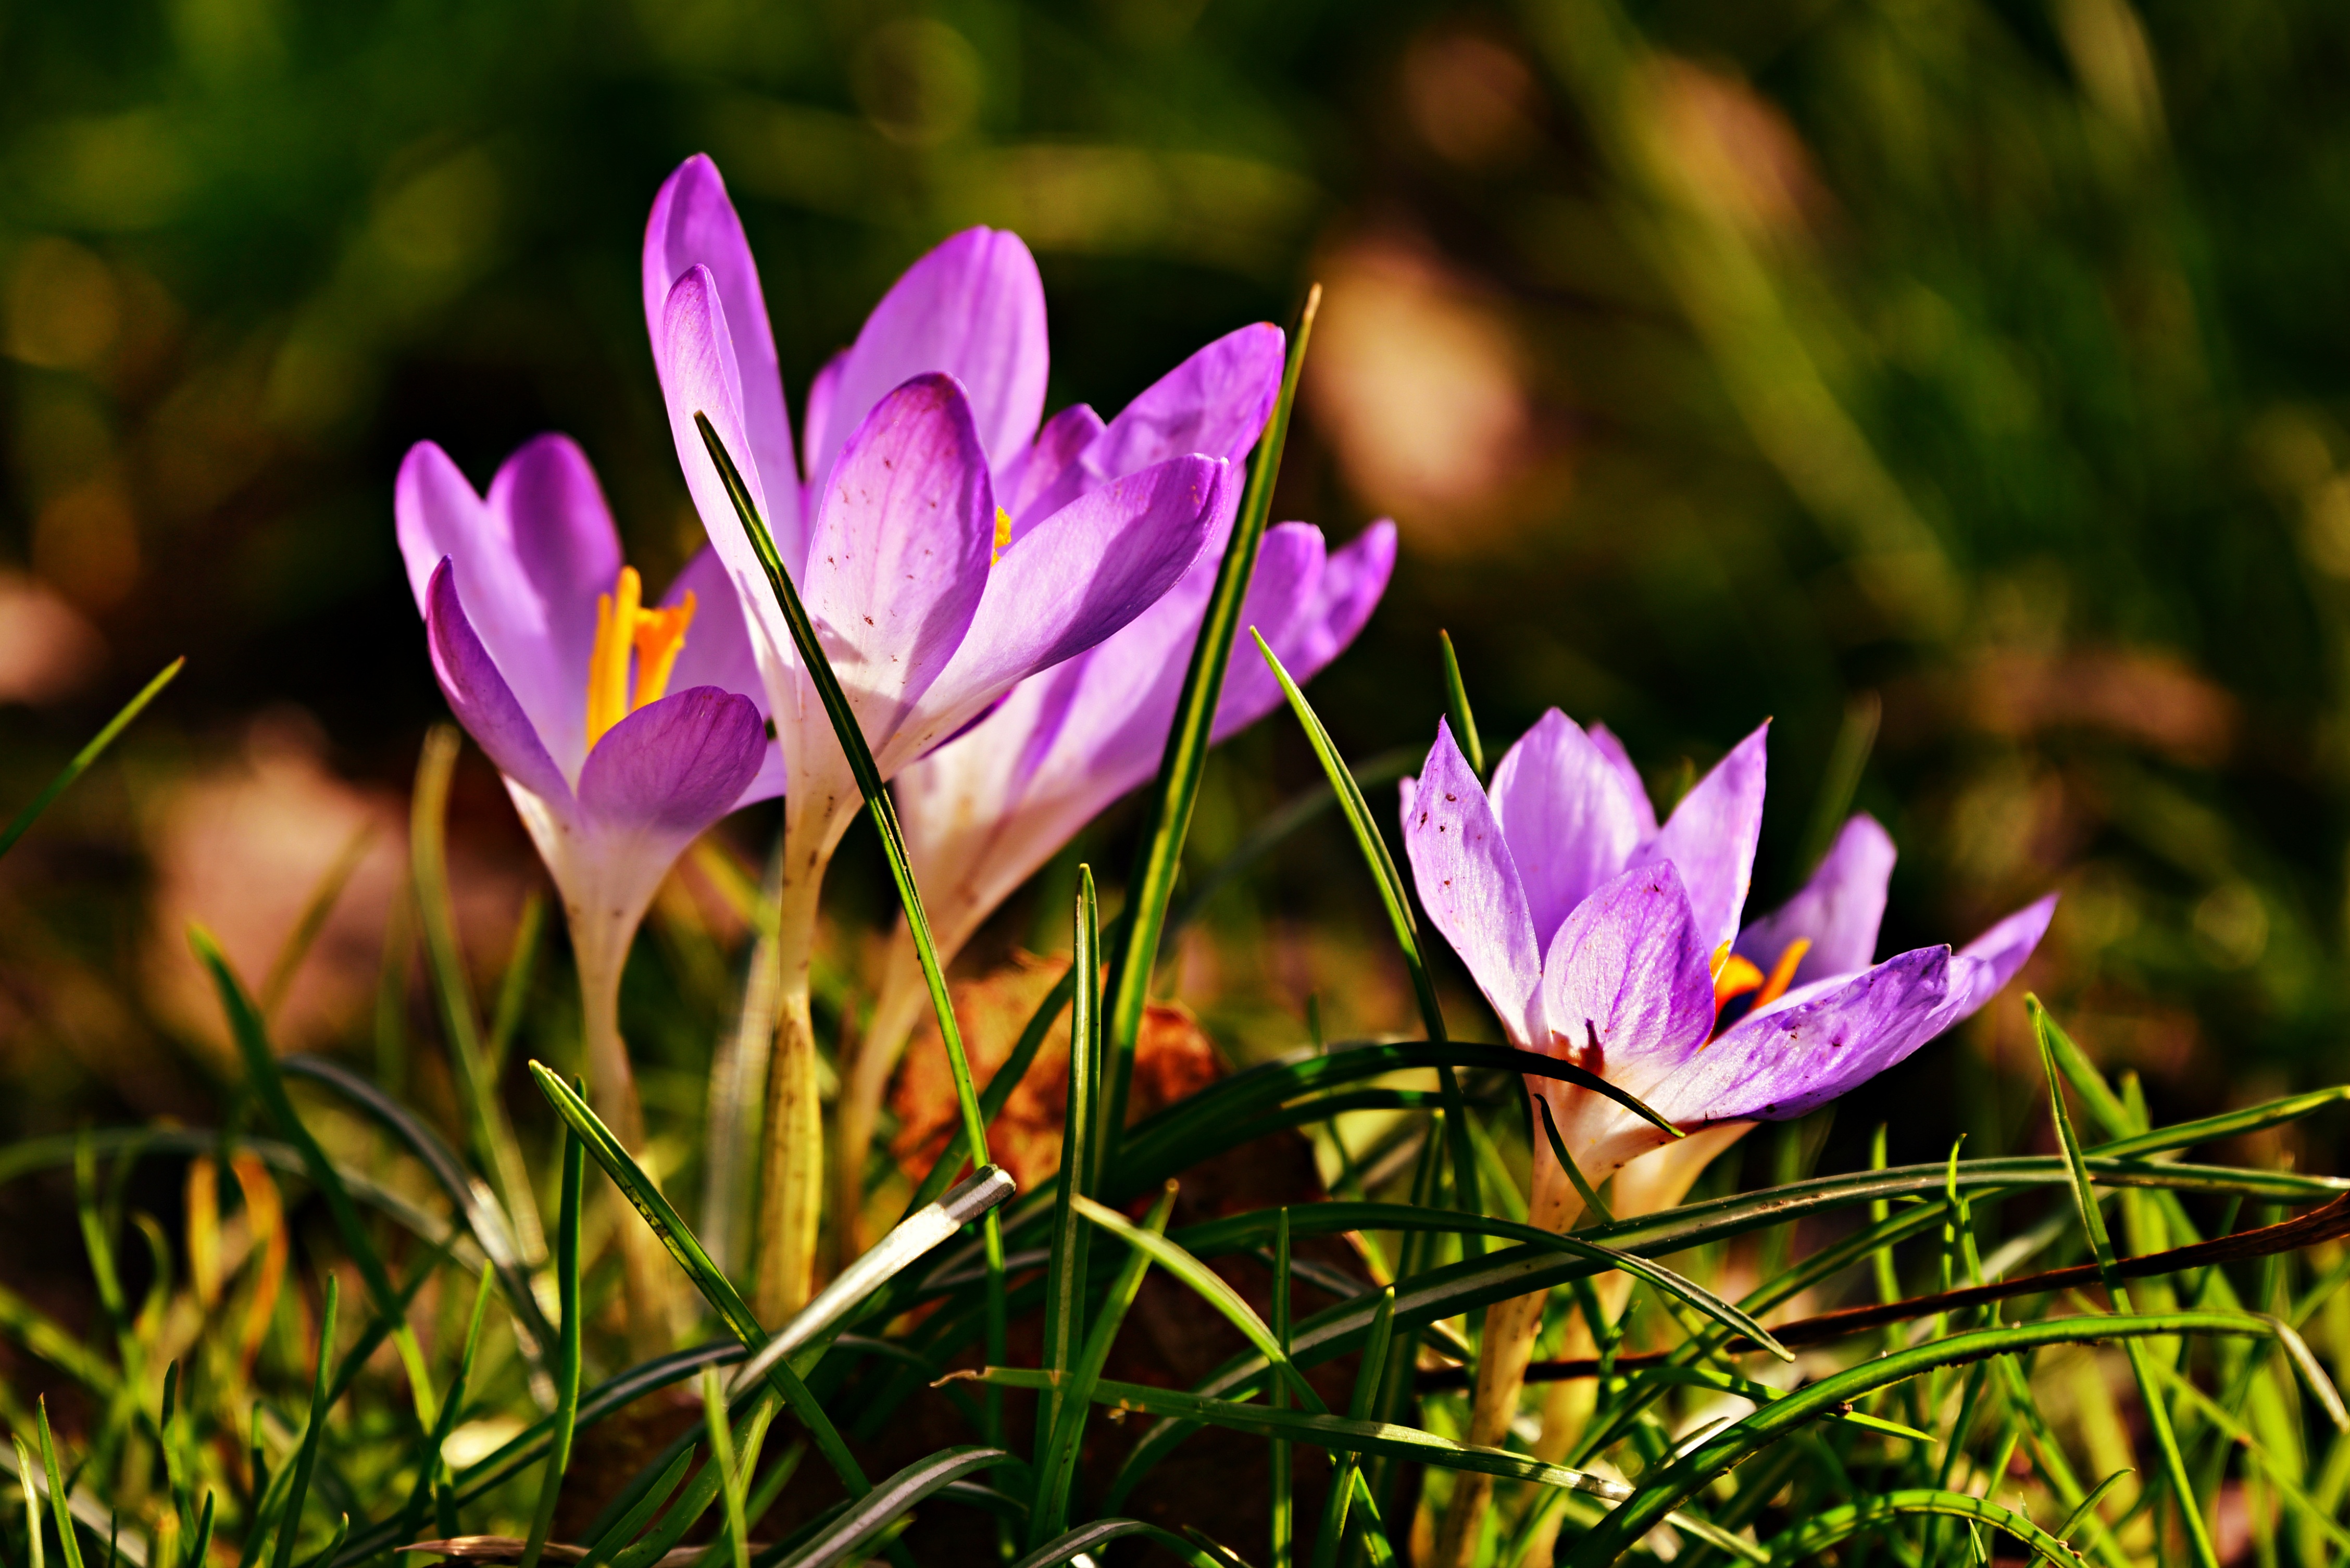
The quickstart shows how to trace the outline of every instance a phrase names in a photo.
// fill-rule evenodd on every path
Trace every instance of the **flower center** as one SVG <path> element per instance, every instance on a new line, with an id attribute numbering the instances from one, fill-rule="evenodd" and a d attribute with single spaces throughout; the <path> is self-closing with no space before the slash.
<path id="1" fill-rule="evenodd" d="M 1788 990 L 1804 957 L 1812 944 L 1809 939 L 1797 939 L 1787 944 L 1767 976 L 1752 961 L 1731 951 L 1727 941 L 1717 949 L 1712 965 L 1717 1017 L 1732 1002 L 1751 994 L 1752 1002 L 1741 1011 L 1742 1017 L 1779 999 Z"/>
<path id="2" fill-rule="evenodd" d="M 995 512 L 995 528 L 990 565 L 995 564 L 1011 541 L 1012 521 L 1005 508 L 998 506 Z"/>
<path id="3" fill-rule="evenodd" d="M 662 698 L 696 609 L 696 595 L 690 589 L 677 607 L 644 607 L 641 579 L 635 567 L 622 566 L 613 593 L 598 595 L 597 629 L 589 661 L 586 718 L 587 743 L 590 749 L 620 718 Z M 635 655 L 635 682 L 631 693 L 630 654 Z"/>

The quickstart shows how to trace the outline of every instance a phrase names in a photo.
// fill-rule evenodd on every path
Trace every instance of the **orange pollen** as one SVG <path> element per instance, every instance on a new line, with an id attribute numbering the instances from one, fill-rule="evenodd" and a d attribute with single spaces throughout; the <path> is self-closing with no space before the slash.
<path id="1" fill-rule="evenodd" d="M 990 566 L 993 566 L 1011 541 L 1012 521 L 1006 510 L 998 505 L 995 512 L 995 527 Z"/>
<path id="2" fill-rule="evenodd" d="M 613 593 L 598 596 L 597 630 L 590 656 L 587 694 L 586 741 L 590 749 L 620 718 L 663 697 L 698 605 L 691 589 L 676 607 L 643 607 L 641 578 L 634 567 L 621 567 Z M 635 662 L 633 691 L 630 679 L 632 652 Z"/>
<path id="3" fill-rule="evenodd" d="M 1762 988 L 1766 982 L 1764 975 L 1752 961 L 1735 953 L 1727 955 L 1717 966 L 1713 984 L 1717 1013 L 1732 1000 Z"/>

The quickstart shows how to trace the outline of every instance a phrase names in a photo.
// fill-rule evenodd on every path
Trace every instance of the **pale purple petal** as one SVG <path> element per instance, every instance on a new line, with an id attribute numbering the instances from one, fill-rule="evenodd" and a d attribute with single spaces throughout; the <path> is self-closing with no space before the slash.
<path id="1" fill-rule="evenodd" d="M 755 469 L 744 469 L 739 454 L 746 449 L 738 381 L 723 306 L 707 268 L 690 269 L 671 289 L 664 310 L 663 389 L 674 442 L 688 487 L 712 545 L 733 582 L 741 602 L 751 608 L 750 624 L 757 628 L 763 667 L 790 668 L 796 662 L 763 568 L 729 498 L 693 416 L 706 414 L 738 469 L 789 570 L 799 575 L 805 567 L 805 537 L 798 530 L 777 531 L 762 479 Z"/>
<path id="2" fill-rule="evenodd" d="M 1490 798 L 1524 884 L 1536 940 L 1546 945 L 1572 911 L 1597 888 L 1625 870 L 1640 838 L 1638 813 L 1614 768 L 1577 725 L 1553 708 L 1505 754 L 1493 772 Z"/>
<path id="3" fill-rule="evenodd" d="M 1541 983 L 1542 1016 L 1551 1051 L 1612 1079 L 1642 1068 L 1678 1061 L 1706 1040 L 1715 1018 L 1708 952 L 1699 939 L 1688 900 L 1673 865 L 1664 862 L 1625 873 L 1596 888 L 1565 917 L 1547 948 Z"/>
<path id="4" fill-rule="evenodd" d="M 976 227 L 953 235 L 914 264 L 874 308 L 841 368 L 823 445 L 815 448 L 807 471 L 819 483 L 835 462 L 849 430 L 889 392 L 913 377 L 937 371 L 953 376 L 965 388 L 981 444 L 991 462 L 1006 462 L 1032 439 L 1042 413 L 1049 361 L 1043 286 L 1033 258 L 1016 234 Z"/>
<path id="5" fill-rule="evenodd" d="M 1805 1002 L 1742 1020 L 1704 1048 L 1690 1064 L 1645 1096 L 1650 1105 L 1679 1124 L 1797 1117 L 1900 1062 L 1945 1027 L 1950 952 L 1939 946 L 1906 952 L 1824 990 Z"/>
<path id="6" fill-rule="evenodd" d="M 572 791 L 503 674 L 469 620 L 461 599 L 453 562 L 443 560 L 428 579 L 424 609 L 429 648 L 435 672 L 453 714 L 503 774 L 559 811 L 570 806 Z"/>
<path id="7" fill-rule="evenodd" d="M 1284 666 L 1303 686 L 1348 647 L 1374 611 L 1389 579 L 1395 556 L 1395 528 L 1383 518 L 1323 562 L 1320 575 L 1280 635 L 1266 634 Z M 1254 648 L 1238 638 L 1215 723 L 1214 737 L 1222 740 L 1279 707 L 1285 699 L 1261 659 L 1244 659 Z M 1274 618 L 1269 608 L 1260 619 L 1252 619 L 1264 569 L 1262 560 L 1243 611 L 1243 628 Z M 1284 528 L 1310 529 L 1320 545 L 1320 532 L 1305 524 L 1285 524 L 1267 532 L 1267 547 Z"/>
<path id="8" fill-rule="evenodd" d="M 1627 794 L 1635 802 L 1645 836 L 1653 835 L 1658 830 L 1654 811 L 1643 780 L 1622 742 L 1604 722 L 1596 722 L 1586 730 L 1587 736 L 1607 759 L 1624 782 Z"/>
<path id="9" fill-rule="evenodd" d="M 1636 865 L 1669 858 L 1679 870 L 1709 948 L 1734 940 L 1749 887 L 1761 824 L 1765 784 L 1765 723 L 1742 741 L 1684 796 L 1663 828 L 1634 855 Z"/>
<path id="10" fill-rule="evenodd" d="M 823 446 L 830 431 L 840 375 L 850 350 L 841 349 L 831 356 L 815 376 L 808 389 L 804 414 L 803 450 L 812 458 Z M 811 487 L 814 482 L 804 477 L 804 483 Z"/>
<path id="11" fill-rule="evenodd" d="M 1277 396 L 1284 367 L 1284 336 L 1278 327 L 1262 322 L 1233 331 L 1200 349 L 1142 393 L 1109 421 L 1036 503 L 1039 513 L 1063 505 L 1087 489 L 1179 456 L 1197 453 L 1238 462 L 1253 446 Z"/>
<path id="12" fill-rule="evenodd" d="M 1863 813 L 1851 817 L 1804 887 L 1782 908 L 1747 926 L 1738 938 L 1736 950 L 1768 974 L 1792 942 L 1802 938 L 1812 943 L 1792 977 L 1796 984 L 1865 970 L 1872 963 L 1897 850 L 1888 834 L 1871 817 Z"/>
<path id="13" fill-rule="evenodd" d="M 661 599 L 664 606 L 679 605 L 688 591 L 694 593 L 698 608 L 671 674 L 670 686 L 677 691 L 708 685 L 751 699 L 764 721 L 770 706 L 757 667 L 753 639 L 735 586 L 713 549 L 706 545 L 687 563 Z M 785 774 L 780 742 L 770 740 L 758 776 L 747 786 L 740 805 L 767 799 L 785 793 Z"/>
<path id="14" fill-rule="evenodd" d="M 1044 424 L 1033 443 L 997 468 L 997 500 L 1012 521 L 1014 539 L 1084 489 L 1082 471 L 1076 469 L 1079 456 L 1105 427 L 1099 416 L 1087 405 L 1076 404 L 1062 410 Z M 1076 475 L 1065 485 L 1064 475 Z"/>
<path id="15" fill-rule="evenodd" d="M 1116 482 L 1064 508 L 1007 547 L 987 576 L 984 596 L 950 669 L 926 703 L 922 724 L 904 736 L 909 760 L 966 723 L 1013 683 L 1095 646 L 1157 603 L 1192 566 L 1223 504 L 1225 464 L 1207 458 L 1182 458 Z"/>
<path id="16" fill-rule="evenodd" d="M 953 379 L 935 373 L 912 379 L 873 406 L 847 443 L 827 483 L 812 528 L 801 591 L 835 671 L 877 753 L 882 753 L 970 634 L 989 579 L 995 524 L 989 475 L 969 406 Z M 969 718 L 928 737 L 932 744 Z"/>
<path id="17" fill-rule="evenodd" d="M 681 277 L 696 265 L 707 268 L 720 301 L 736 371 L 744 446 L 730 447 L 738 466 L 755 467 L 774 505 L 792 509 L 782 517 L 769 512 L 769 528 L 780 536 L 798 531 L 795 487 L 799 472 L 794 453 L 786 404 L 769 318 L 754 257 L 717 168 L 706 155 L 696 154 L 675 170 L 658 192 L 648 223 L 641 265 L 645 313 L 663 384 L 671 382 L 670 368 L 663 360 L 670 341 L 665 316 L 670 293 Z"/>
<path id="18" fill-rule="evenodd" d="M 739 694 L 704 686 L 672 693 L 624 717 L 600 738 L 583 767 L 577 794 L 584 815 L 600 830 L 643 829 L 691 838 L 733 809 L 759 769 L 766 743 L 764 724 L 754 703 Z"/>
<path id="19" fill-rule="evenodd" d="M 1284 703 L 1285 698 L 1250 632 L 1259 632 L 1301 686 L 1313 673 L 1294 664 L 1291 657 L 1303 639 L 1300 623 L 1313 608 L 1312 597 L 1327 566 L 1320 530 L 1303 523 L 1286 523 L 1266 530 L 1234 635 L 1211 737 L 1219 742 Z M 1204 551 L 1200 565 L 1211 570 L 1221 563 L 1209 561 Z M 1186 646 L 1178 656 L 1188 661 L 1191 649 Z M 1201 617 L 1195 613 L 1193 639 Z"/>
<path id="20" fill-rule="evenodd" d="M 1493 1007 L 1511 1040 L 1522 1045 L 1540 1046 L 1537 989 L 1541 977 L 1540 956 L 1520 875 L 1482 790 L 1443 722 L 1440 719 L 1437 739 L 1414 788 L 1406 791 L 1403 836 L 1419 900 Z"/>
<path id="21" fill-rule="evenodd" d="M 1960 950 L 1952 961 L 1953 981 L 1947 1026 L 1954 1025 L 1983 1006 L 2016 975 L 2036 948 L 2053 918 L 2058 897 L 2050 894 L 2002 920 Z"/>

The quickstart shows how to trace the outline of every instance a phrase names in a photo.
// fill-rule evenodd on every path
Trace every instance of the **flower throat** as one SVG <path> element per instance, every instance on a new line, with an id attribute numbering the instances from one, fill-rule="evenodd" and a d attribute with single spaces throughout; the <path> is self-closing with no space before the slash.
<path id="1" fill-rule="evenodd" d="M 662 698 L 696 610 L 696 595 L 689 588 L 676 607 L 644 607 L 640 575 L 633 566 L 622 566 L 613 592 L 598 596 L 597 628 L 589 661 L 585 739 L 590 749 L 619 719 Z M 635 654 L 635 684 L 630 691 L 630 653 Z"/>

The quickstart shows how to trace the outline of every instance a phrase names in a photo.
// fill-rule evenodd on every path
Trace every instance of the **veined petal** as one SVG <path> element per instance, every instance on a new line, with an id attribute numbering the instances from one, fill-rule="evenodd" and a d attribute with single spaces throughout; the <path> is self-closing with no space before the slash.
<path id="1" fill-rule="evenodd" d="M 1708 949 L 1735 939 L 1750 884 L 1764 797 L 1766 722 L 1743 740 L 1685 795 L 1661 830 L 1633 855 L 1634 865 L 1669 858 L 1679 869 Z"/>
<path id="2" fill-rule="evenodd" d="M 2002 920 L 1959 950 L 1952 961 L 1953 981 L 1949 1014 L 1943 1027 L 1954 1026 L 1985 1004 L 2015 976 L 2035 950 L 2053 917 L 2058 896 L 2050 894 Z"/>
<path id="3" fill-rule="evenodd" d="M 675 607 L 691 591 L 698 607 L 671 674 L 670 685 L 679 691 L 705 686 L 740 694 L 753 701 L 764 722 L 772 710 L 757 665 L 754 643 L 734 584 L 714 549 L 706 545 L 687 563 L 663 597 L 662 605 Z M 770 739 L 759 771 L 738 805 L 771 798 L 785 792 L 785 775 L 780 742 Z"/>
<path id="4" fill-rule="evenodd" d="M 1278 634 L 1267 627 L 1277 612 L 1257 609 L 1257 599 L 1267 575 L 1263 556 L 1246 603 L 1212 732 L 1217 741 L 1226 738 L 1281 706 L 1284 699 L 1278 684 L 1244 637 L 1251 625 L 1261 628 L 1294 680 L 1304 685 L 1349 647 L 1377 606 L 1389 579 L 1395 556 L 1396 535 L 1391 521 L 1381 519 L 1327 558 Z M 1285 529 L 1306 530 L 1321 545 L 1320 531 L 1304 524 L 1284 524 L 1266 533 L 1266 551 Z"/>
<path id="5" fill-rule="evenodd" d="M 1044 293 L 1034 258 L 1015 234 L 982 227 L 955 234 L 913 265 L 874 308 L 841 368 L 823 443 L 814 448 L 807 471 L 812 482 L 821 483 L 836 461 L 849 431 L 887 394 L 911 378 L 936 371 L 954 377 L 965 389 L 980 442 L 991 462 L 1007 461 L 1030 441 L 1042 413 L 1049 361 Z"/>
<path id="6" fill-rule="evenodd" d="M 749 698 L 704 685 L 671 694 L 626 715 L 598 742 L 582 770 L 577 796 L 583 813 L 599 830 L 635 831 L 677 840 L 680 846 L 734 809 L 758 771 L 766 743 L 764 723 Z"/>
<path id="7" fill-rule="evenodd" d="M 1644 838 L 1654 835 L 1658 826 L 1652 805 L 1644 782 L 1623 743 L 1604 722 L 1595 722 L 1586 730 L 1586 736 L 1607 759 L 1623 782 L 1627 795 L 1635 804 L 1637 815 L 1642 826 Z"/>
<path id="8" fill-rule="evenodd" d="M 1711 973 L 1685 892 L 1671 862 L 1661 862 L 1618 875 L 1581 900 L 1559 925 L 1544 956 L 1541 986 L 1543 1017 L 1551 1051 L 1617 1082 L 1680 1060 L 1705 1042 L 1714 1019 Z"/>
<path id="9" fill-rule="evenodd" d="M 1548 944 L 1573 909 L 1625 869 L 1640 840 L 1639 818 L 1615 767 L 1577 725 L 1554 707 L 1506 753 L 1493 772 L 1490 797 L 1524 883 L 1536 940 Z"/>
<path id="10" fill-rule="evenodd" d="M 897 743 L 908 761 L 966 724 L 1013 683 L 1094 647 L 1128 624 L 1167 593 L 1193 565 L 1223 504 L 1227 474 L 1222 462 L 1189 456 L 1117 481 L 1064 508 L 1008 546 L 986 576 L 985 593 L 952 663 L 926 701 L 923 719 Z"/>
<path id="11" fill-rule="evenodd" d="M 1440 719 L 1437 740 L 1416 783 L 1405 792 L 1404 840 L 1421 902 L 1485 994 L 1514 1042 L 1538 1049 L 1544 1043 L 1539 1010 L 1540 958 L 1523 883 L 1500 825 L 1445 722 Z"/>
<path id="12" fill-rule="evenodd" d="M 620 566 L 617 534 L 592 471 L 575 444 L 561 436 L 542 436 L 526 444 L 502 466 L 485 503 L 437 445 L 420 442 L 404 460 L 395 488 L 397 531 L 420 613 L 425 609 L 429 582 L 443 559 L 452 561 L 465 596 L 469 620 L 545 745 L 567 773 L 576 772 L 584 751 L 585 677 L 594 634 L 595 595 L 609 589 Z"/>
<path id="13" fill-rule="evenodd" d="M 429 649 L 438 680 L 455 716 L 503 774 L 546 802 L 552 812 L 568 813 L 574 794 L 499 668 L 475 631 L 460 599 L 453 562 L 443 559 L 428 580 L 424 608 Z"/>
<path id="14" fill-rule="evenodd" d="M 800 590 L 846 693 L 887 774 L 892 741 L 969 636 L 989 581 L 994 531 L 993 493 L 983 452 L 962 390 L 947 375 L 917 376 L 874 405 L 841 451 L 816 512 Z M 922 750 L 970 719 L 977 706 L 927 737 Z"/>
<path id="15" fill-rule="evenodd" d="M 754 257 L 717 168 L 706 155 L 695 154 L 672 172 L 657 195 L 648 223 L 642 262 L 642 286 L 647 320 L 664 388 L 671 380 L 665 314 L 671 291 L 681 277 L 697 265 L 707 269 L 720 300 L 735 369 L 744 443 L 730 447 L 738 466 L 755 467 L 764 489 L 785 514 L 766 513 L 769 527 L 780 539 L 799 531 L 795 488 L 799 470 L 795 459 L 787 409 L 771 327 Z"/>
<path id="16" fill-rule="evenodd" d="M 1747 926 L 1738 938 L 1736 950 L 1768 974 L 1792 942 L 1804 939 L 1811 944 L 1792 977 L 1795 985 L 1867 969 L 1872 962 L 1897 851 L 1888 833 L 1871 817 L 1863 813 L 1849 819 L 1805 886 L 1782 908 Z"/>
<path id="17" fill-rule="evenodd" d="M 1076 467 L 1080 455 L 1104 428 L 1102 419 L 1087 405 L 1076 404 L 1062 410 L 1046 421 L 1031 445 L 997 467 L 997 500 L 1012 521 L 1012 537 L 1018 538 L 1027 527 L 1056 510 L 1084 488 L 1082 473 Z"/>
<path id="18" fill-rule="evenodd" d="M 1742 1020 L 1704 1048 L 1689 1064 L 1644 1095 L 1651 1106 L 1679 1124 L 1797 1117 L 1897 1064 L 1947 1027 L 1951 954 L 1946 946 L 1908 951 L 1836 983 L 1827 984 L 1808 1000 Z"/>

